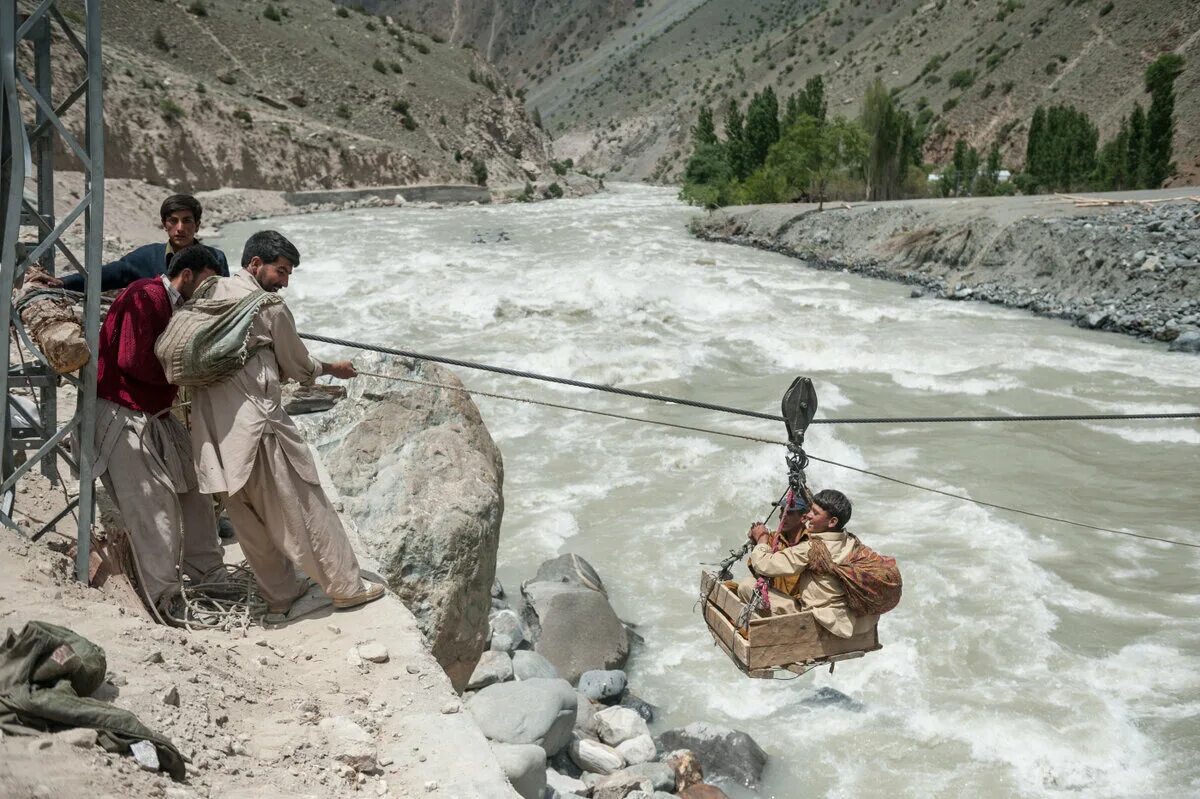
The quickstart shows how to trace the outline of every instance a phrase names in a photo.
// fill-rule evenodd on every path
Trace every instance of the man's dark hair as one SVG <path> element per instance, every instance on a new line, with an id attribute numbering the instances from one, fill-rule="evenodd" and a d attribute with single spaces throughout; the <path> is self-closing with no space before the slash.
<path id="1" fill-rule="evenodd" d="M 196 276 L 207 268 L 215 273 L 220 273 L 220 268 L 215 255 L 211 249 L 203 245 L 196 244 L 185 248 L 174 254 L 168 266 L 166 274 L 168 278 L 175 278 L 185 269 L 190 269 Z"/>
<path id="2" fill-rule="evenodd" d="M 285 237 L 277 231 L 271 230 L 265 230 L 252 234 L 244 246 L 241 262 L 243 268 L 247 267 L 254 257 L 260 258 L 263 263 L 272 263 L 281 257 L 286 258 L 294 268 L 300 264 L 300 255 L 296 247 Z"/>
<path id="3" fill-rule="evenodd" d="M 831 516 L 837 518 L 838 523 L 834 530 L 842 531 L 850 520 L 852 512 L 852 505 L 849 499 L 840 491 L 829 489 L 825 489 L 813 495 L 813 502 L 818 505 Z"/>
<path id="4" fill-rule="evenodd" d="M 160 208 L 160 219 L 164 222 L 173 213 L 185 210 L 191 212 L 197 224 L 201 221 L 202 207 L 200 203 L 195 197 L 185 194 L 177 194 L 168 197 L 162 204 Z"/>

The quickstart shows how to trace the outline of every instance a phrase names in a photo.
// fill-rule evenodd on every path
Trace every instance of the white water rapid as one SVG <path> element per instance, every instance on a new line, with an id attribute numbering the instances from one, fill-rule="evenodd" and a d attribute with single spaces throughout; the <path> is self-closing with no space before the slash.
<path id="1" fill-rule="evenodd" d="M 881 652 L 785 683 L 746 680 L 713 644 L 695 606 L 700 563 L 722 558 L 786 485 L 782 448 L 482 398 L 481 411 L 506 460 L 500 578 L 512 595 L 545 558 L 572 550 L 596 565 L 618 610 L 646 638 L 628 666 L 632 690 L 660 708 L 655 731 L 704 719 L 749 731 L 771 755 L 762 797 L 1119 797 L 1200 795 L 1200 552 L 1006 514 L 819 464 L 809 469 L 812 486 L 841 488 L 855 501 L 851 528 L 876 549 L 899 558 L 905 579 L 905 600 L 880 623 Z M 797 373 L 815 379 L 822 416 L 1181 411 L 1200 406 L 1200 359 L 1152 345 L 981 304 L 909 299 L 908 287 L 813 269 L 775 254 L 694 240 L 684 228 L 692 213 L 665 190 L 629 186 L 587 200 L 441 209 L 376 209 L 230 225 L 220 239 L 234 261 L 248 232 L 274 226 L 298 244 L 304 258 L 286 294 L 302 330 L 771 412 Z M 813 454 L 992 501 L 1149 534 L 1200 541 L 1200 424 L 1153 422 L 812 427 L 807 444 Z M 459 370 L 470 387 L 778 438 L 785 432 L 776 424 Z"/>

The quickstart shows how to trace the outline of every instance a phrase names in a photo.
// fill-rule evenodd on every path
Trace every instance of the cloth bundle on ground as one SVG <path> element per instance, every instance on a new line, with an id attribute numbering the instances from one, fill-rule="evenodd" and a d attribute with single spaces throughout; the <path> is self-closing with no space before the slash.
<path id="1" fill-rule="evenodd" d="M 809 561 L 809 570 L 817 574 L 832 575 L 839 577 L 845 587 L 847 604 L 852 612 L 860 616 L 883 614 L 895 608 L 901 599 L 902 589 L 901 576 L 895 559 L 879 554 L 851 534 L 853 545 L 851 552 L 842 563 L 834 563 L 825 543 L 815 537 L 810 538 Z"/>
<path id="2" fill-rule="evenodd" d="M 210 299 L 218 278 L 210 277 L 197 288 L 190 301 L 174 313 L 169 324 L 155 344 L 155 353 L 162 365 L 168 382 L 177 386 L 204 387 L 223 381 L 242 368 L 253 353 L 247 344 L 252 323 L 263 308 L 283 301 L 277 295 L 261 290 L 239 298 L 219 300 Z"/>
<path id="3" fill-rule="evenodd" d="M 106 671 L 106 659 L 102 649 L 69 629 L 45 622 L 33 621 L 26 624 L 18 636 L 10 629 L 0 649 L 0 727 L 6 734 L 27 735 L 83 727 L 97 730 L 99 744 L 109 752 L 129 754 L 131 745 L 146 740 L 155 747 L 161 769 L 177 781 L 185 777 L 185 760 L 168 739 L 151 731 L 134 714 L 89 696 L 103 683 Z"/>

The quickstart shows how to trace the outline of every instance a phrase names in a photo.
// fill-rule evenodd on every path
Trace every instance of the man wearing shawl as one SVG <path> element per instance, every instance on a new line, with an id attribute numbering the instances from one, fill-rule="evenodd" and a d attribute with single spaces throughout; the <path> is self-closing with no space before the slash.
<path id="1" fill-rule="evenodd" d="M 841 578 L 827 570 L 812 570 L 814 541 L 824 545 L 833 564 L 843 563 L 854 549 L 855 540 L 844 530 L 853 510 L 848 498 L 837 490 L 823 490 L 815 495 L 807 508 L 790 494 L 785 501 L 779 528 L 774 534 L 762 522 L 751 526 L 749 536 L 756 544 L 750 555 L 749 565 L 753 573 L 769 581 L 768 594 L 771 614 L 811 611 L 815 620 L 833 635 L 844 638 L 872 629 L 879 616 L 855 614 L 848 605 L 845 585 Z M 738 596 L 744 602 L 748 602 L 760 588 L 755 577 L 739 581 Z"/>
<path id="2" fill-rule="evenodd" d="M 284 614 L 307 587 L 295 572 L 298 565 L 341 608 L 353 607 L 381 597 L 383 587 L 363 584 L 359 565 L 341 521 L 322 488 L 314 458 L 282 404 L 281 384 L 288 379 L 307 385 L 324 373 L 347 380 L 357 374 L 349 360 L 325 364 L 313 358 L 299 337 L 291 311 L 281 302 L 264 302 L 249 327 L 246 341 L 249 358 L 231 377 L 196 390 L 192 402 L 192 435 L 200 486 L 205 493 L 227 492 L 226 506 L 242 548 L 271 612 Z M 230 278 L 220 278 L 207 296 L 214 301 L 236 300 L 265 291 L 272 294 L 287 286 L 292 272 L 301 260 L 297 248 L 277 231 L 261 231 L 250 236 L 242 254 L 242 270 Z"/>

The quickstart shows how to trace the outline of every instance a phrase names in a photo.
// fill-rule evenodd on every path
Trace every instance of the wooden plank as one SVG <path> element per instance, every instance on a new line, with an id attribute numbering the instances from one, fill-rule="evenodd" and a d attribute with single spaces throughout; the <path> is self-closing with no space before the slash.
<path id="1" fill-rule="evenodd" d="M 809 611 L 771 616 L 752 626 L 750 637 L 751 647 L 774 646 L 790 644 L 805 648 L 820 647 L 819 630 L 823 630 Z"/>
<path id="2" fill-rule="evenodd" d="M 746 641 L 727 618 L 713 604 L 705 603 L 705 619 L 714 635 L 720 638 L 731 651 L 740 664 L 746 669 L 749 659 L 749 648 Z"/>

